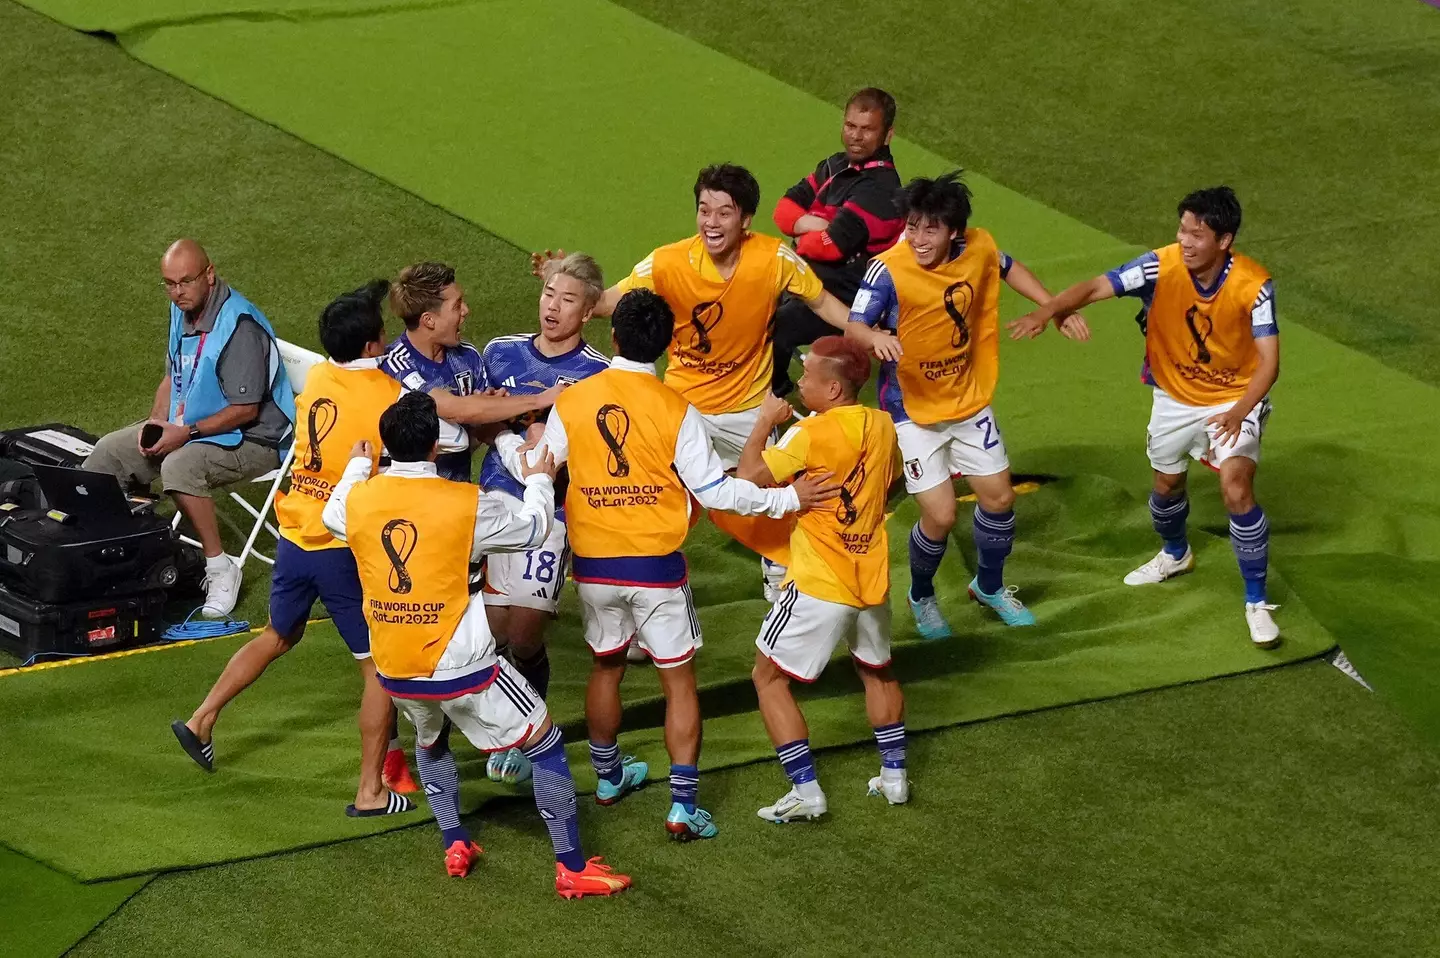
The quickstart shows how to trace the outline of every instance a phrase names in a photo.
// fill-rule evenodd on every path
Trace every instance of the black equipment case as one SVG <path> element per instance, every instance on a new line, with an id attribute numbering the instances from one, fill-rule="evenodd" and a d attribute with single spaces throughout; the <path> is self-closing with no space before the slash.
<path id="1" fill-rule="evenodd" d="M 16 509 L 7 511 L 0 505 L 0 584 L 11 591 L 50 603 L 119 596 L 172 587 L 180 580 L 183 547 L 165 520 L 146 512 L 96 527 L 58 522 L 47 513 Z"/>
<path id="2" fill-rule="evenodd" d="M 27 661 L 38 653 L 83 655 L 114 651 L 159 641 L 165 627 L 161 615 L 165 602 L 165 591 L 154 590 L 122 597 L 55 604 L 41 602 L 0 587 L 0 647 Z"/>
<path id="3" fill-rule="evenodd" d="M 57 423 L 0 431 L 0 456 L 25 463 L 57 466 L 69 468 L 80 468 L 93 449 L 98 437 L 75 427 Z"/>

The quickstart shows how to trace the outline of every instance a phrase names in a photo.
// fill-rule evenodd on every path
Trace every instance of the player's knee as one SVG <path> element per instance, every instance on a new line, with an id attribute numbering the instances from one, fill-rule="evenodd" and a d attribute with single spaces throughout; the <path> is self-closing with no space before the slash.
<path id="1" fill-rule="evenodd" d="M 1223 500 L 1228 512 L 1232 514 L 1239 514 L 1247 512 L 1254 508 L 1253 488 L 1248 476 L 1223 476 L 1221 482 L 1221 492 Z"/>
<path id="2" fill-rule="evenodd" d="M 986 511 L 994 513 L 1002 513 L 1010 511 L 1013 507 L 1016 498 L 1013 488 L 1007 486 L 1001 490 L 996 490 L 983 498 L 977 497 L 980 505 Z"/>
<path id="3" fill-rule="evenodd" d="M 1154 491 L 1164 497 L 1171 498 L 1184 492 L 1186 487 L 1186 473 L 1171 474 L 1156 472 L 1154 476 Z"/>

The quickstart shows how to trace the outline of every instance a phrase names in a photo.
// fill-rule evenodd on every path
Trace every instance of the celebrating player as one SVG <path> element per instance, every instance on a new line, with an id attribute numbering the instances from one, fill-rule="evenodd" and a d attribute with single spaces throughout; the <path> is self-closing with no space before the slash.
<path id="1" fill-rule="evenodd" d="M 376 368 L 385 346 L 381 306 L 388 284 L 379 280 L 337 298 L 320 314 L 319 335 L 330 361 L 311 370 L 296 404 L 298 429 L 289 492 L 277 496 L 275 507 L 280 533 L 275 559 L 268 627 L 234 654 L 206 698 L 187 722 L 174 721 L 172 729 L 186 752 L 205 770 L 214 771 L 212 729 L 222 709 L 303 638 L 308 615 L 316 597 L 322 600 L 360 668 L 365 683 L 358 721 L 361 729 L 361 775 L 355 800 L 346 813 L 356 817 L 409 812 L 414 806 L 395 791 L 416 791 L 398 743 L 390 737 L 395 708 L 377 680 L 366 621 L 361 606 L 361 587 L 354 557 L 323 525 L 320 515 L 343 471 L 349 450 L 360 440 L 368 441 L 379 456 L 378 425 L 381 413 L 399 397 L 403 387 Z"/>
<path id="2" fill-rule="evenodd" d="M 786 292 L 801 300 L 819 317 L 843 332 L 848 318 L 848 308 L 824 289 L 820 280 L 793 250 L 777 238 L 749 231 L 761 197 L 759 184 L 747 169 L 729 163 L 702 168 L 694 185 L 697 234 L 653 251 L 624 279 L 608 290 L 595 310 L 598 315 L 609 315 L 624 292 L 641 288 L 653 290 L 667 301 L 675 318 L 664 381 L 700 411 L 708 435 L 726 469 L 734 469 L 771 383 L 773 367 L 773 323 L 778 297 Z M 752 535 L 752 526 L 732 517 L 711 515 L 720 527 L 756 551 L 773 554 L 763 563 L 768 595 L 783 577 L 784 568 L 770 560 L 784 551 L 772 549 Z"/>
<path id="3" fill-rule="evenodd" d="M 487 381 L 514 396 L 538 394 L 559 384 L 572 384 L 608 368 L 609 359 L 583 341 L 582 330 L 604 290 L 601 270 L 592 258 L 579 252 L 547 264 L 539 306 L 539 333 L 501 336 L 487 344 L 482 354 L 482 365 Z M 562 505 L 545 541 L 530 551 L 494 554 L 487 558 L 484 600 L 497 643 L 543 699 L 548 695 L 550 664 L 544 638 L 545 628 L 556 612 L 568 562 L 568 546 Z M 482 460 L 479 479 L 483 488 L 519 508 L 524 484 L 507 468 L 499 450 L 493 446 Z M 514 783 L 529 777 L 528 762 L 517 748 L 507 753 L 492 753 L 487 771 L 492 780 Z M 519 444 L 518 436 L 538 415 L 542 422 L 546 411 L 521 417 L 496 445 L 509 441 Z"/>
<path id="4" fill-rule="evenodd" d="M 390 288 L 391 309 L 404 321 L 406 331 L 390 345 L 380 368 L 412 390 L 432 394 L 442 420 L 468 426 L 495 423 L 551 405 L 558 389 L 526 396 L 488 395 L 481 353 L 473 345 L 460 339 L 461 328 L 469 314 L 462 287 L 456 280 L 454 268 L 441 263 L 427 262 L 404 268 Z M 442 453 L 436 465 L 443 477 L 459 481 L 471 480 L 471 452 L 467 450 Z"/>
<path id="5" fill-rule="evenodd" d="M 595 800 L 611 805 L 646 780 L 647 764 L 622 758 L 617 741 L 622 712 L 619 689 L 626 670 L 625 649 L 637 641 L 655 662 L 666 701 L 665 740 L 670 759 L 671 806 L 665 821 L 667 832 L 681 840 L 713 837 L 718 831 L 709 813 L 697 805 L 701 718 L 692 658 L 702 641 L 681 547 L 688 533 L 691 495 L 707 508 L 778 518 L 838 494 L 825 475 L 802 478 L 789 488 L 764 490 L 726 474 L 706 434 L 701 415 L 685 398 L 659 381 L 654 366 L 673 336 L 673 314 L 663 298 L 645 289 L 624 294 L 613 311 L 612 332 L 616 354 L 608 369 L 566 389 L 547 421 L 543 445 L 559 461 L 569 461 L 570 481 L 565 503 L 586 640 L 595 656 L 586 699 L 591 755 L 599 781 Z"/>
<path id="6" fill-rule="evenodd" d="M 798 388 L 804 405 L 814 413 L 790 428 L 777 445 L 765 448 L 770 431 L 794 417 L 787 401 L 767 395 L 736 474 L 767 486 L 815 471 L 846 477 L 834 508 L 814 509 L 801 516 L 792 535 L 790 568 L 781 593 L 761 626 L 753 675 L 764 723 L 793 787 L 775 803 L 757 811 L 760 818 L 779 823 L 820 817 L 827 811 L 826 797 L 817 780 L 805 720 L 791 692 L 789 681 L 813 682 L 823 672 L 838 642 L 846 641 L 864 685 L 867 711 L 881 755 L 881 773 L 869 780 L 869 792 L 897 805 L 908 800 L 902 692 L 891 670 L 888 541 L 885 527 L 886 495 L 894 473 L 897 448 L 894 422 L 887 413 L 860 405 L 857 397 L 870 377 L 870 360 L 863 346 L 841 336 L 820 337 L 806 357 Z"/>
<path id="7" fill-rule="evenodd" d="M 989 231 L 969 226 L 972 195 L 957 171 L 934 179 L 916 178 L 901 192 L 906 221 L 904 239 L 872 260 L 851 313 L 848 332 L 882 359 L 878 400 L 896 422 L 907 490 L 916 498 L 921 514 L 909 539 L 911 582 L 908 600 L 920 634 L 925 639 L 946 639 L 952 633 L 938 606 L 933 583 L 957 517 L 953 475 L 963 475 L 978 500 L 972 525 L 979 566 L 968 588 L 971 598 L 995 611 L 1007 626 L 1034 625 L 1034 616 L 1003 582 L 1004 562 L 1014 544 L 1015 520 L 1009 462 L 991 402 L 998 377 L 998 305 L 1001 279 L 1022 295 L 1040 304 L 1049 300 L 1048 291 L 1025 266 L 999 250 Z M 1084 322 L 1079 316 L 1067 318 L 1061 332 L 1073 338 L 1089 338 Z"/>
<path id="8" fill-rule="evenodd" d="M 1241 204 L 1228 186 L 1193 191 L 1178 204 L 1177 243 L 1144 254 L 1105 274 L 1067 289 L 1046 305 L 1010 324 L 1015 337 L 1038 335 L 1051 319 L 1112 296 L 1135 296 L 1143 303 L 1138 319 L 1146 337 L 1143 380 L 1153 388 L 1146 449 L 1155 475 L 1149 503 L 1154 528 L 1164 542 L 1159 554 L 1123 579 L 1129 585 L 1153 584 L 1194 569 L 1194 558 L 1187 541 L 1187 465 L 1192 457 L 1218 470 L 1233 546 L 1245 586 L 1245 617 L 1253 644 L 1262 648 L 1274 648 L 1281 639 L 1266 592 L 1269 532 L 1265 514 L 1254 498 L 1253 485 L 1263 432 L 1272 407 L 1267 396 L 1279 376 L 1279 341 L 1271 276 L 1259 263 L 1232 250 L 1241 222 Z"/>
<path id="9" fill-rule="evenodd" d="M 467 483 L 440 478 L 435 465 L 439 424 L 433 399 L 425 394 L 408 394 L 383 412 L 379 433 L 394 462 L 387 471 L 371 478 L 374 450 L 367 442 L 358 443 L 321 517 L 332 534 L 347 541 L 358 563 L 378 680 L 416 727 L 416 761 L 446 849 L 445 866 L 450 876 L 465 876 L 482 851 L 459 820 L 459 779 L 448 736 L 453 725 L 480 750 L 489 752 L 521 747 L 533 765 L 535 803 L 550 833 L 556 856 L 555 888 L 563 896 L 608 895 L 628 887 L 631 881 L 581 853 L 576 814 L 576 796 L 559 729 L 551 723 L 544 702 L 506 660 L 497 657 L 483 605 L 468 594 L 468 563 L 488 552 L 531 550 L 544 541 L 553 517 L 553 459 L 543 455 L 537 467 L 522 467 L 523 508 L 513 513 L 508 502 Z"/>

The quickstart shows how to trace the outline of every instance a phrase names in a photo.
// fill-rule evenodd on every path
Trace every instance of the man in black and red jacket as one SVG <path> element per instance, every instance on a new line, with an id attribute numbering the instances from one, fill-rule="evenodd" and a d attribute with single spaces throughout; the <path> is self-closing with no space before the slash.
<path id="1" fill-rule="evenodd" d="M 895 99 L 883 90 L 868 87 L 855 93 L 847 103 L 842 134 L 843 150 L 823 160 L 811 174 L 788 190 L 775 207 L 774 220 L 783 233 L 796 238 L 795 247 L 821 280 L 826 290 L 848 306 L 852 304 L 870 257 L 892 246 L 904 230 L 904 222 L 895 205 L 895 196 L 901 185 L 888 145 L 892 137 L 896 110 Z M 795 388 L 788 371 L 796 350 L 822 336 L 836 332 L 800 300 L 787 295 L 775 313 L 773 393 L 782 397 Z"/>

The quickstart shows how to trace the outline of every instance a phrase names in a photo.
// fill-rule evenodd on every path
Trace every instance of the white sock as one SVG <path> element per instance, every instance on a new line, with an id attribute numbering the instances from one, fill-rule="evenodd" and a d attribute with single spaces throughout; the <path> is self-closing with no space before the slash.
<path id="1" fill-rule="evenodd" d="M 881 766 L 881 777 L 883 782 L 890 783 L 904 781 L 907 776 L 907 771 L 903 768 L 896 769 Z"/>
<path id="2" fill-rule="evenodd" d="M 206 556 L 206 570 L 211 573 L 224 572 L 233 564 L 224 552 L 214 557 Z"/>
<path id="3" fill-rule="evenodd" d="M 823 792 L 820 787 L 817 779 L 798 784 L 794 786 L 795 789 L 800 796 L 808 800 L 823 797 Z"/>

